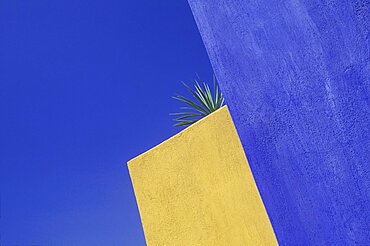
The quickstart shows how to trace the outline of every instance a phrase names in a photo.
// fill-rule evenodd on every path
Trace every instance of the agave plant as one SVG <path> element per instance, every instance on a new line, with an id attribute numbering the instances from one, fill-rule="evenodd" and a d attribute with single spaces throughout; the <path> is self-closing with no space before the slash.
<path id="1" fill-rule="evenodd" d="M 224 98 L 222 94 L 217 85 L 216 79 L 214 75 L 213 83 L 214 81 L 214 88 L 212 93 L 208 84 L 199 82 L 196 79 L 194 85 L 195 89 L 193 89 L 185 83 L 183 81 L 183 84 L 193 96 L 195 100 L 192 100 L 183 96 L 179 95 L 174 96 L 173 98 L 181 102 L 186 104 L 186 107 L 182 107 L 179 109 L 186 110 L 185 112 L 174 113 L 170 115 L 177 117 L 173 120 L 176 121 L 175 126 L 188 126 L 196 122 L 202 118 L 210 114 L 218 109 L 224 105 Z"/>

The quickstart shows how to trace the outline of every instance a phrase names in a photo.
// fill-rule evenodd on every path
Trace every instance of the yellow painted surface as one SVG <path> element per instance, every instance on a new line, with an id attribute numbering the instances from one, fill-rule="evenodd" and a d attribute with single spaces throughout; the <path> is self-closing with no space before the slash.
<path id="1" fill-rule="evenodd" d="M 130 161 L 128 165 L 144 229 L 147 245 L 278 245 L 268 217 L 256 186 L 238 136 L 227 107 L 219 110 L 154 148 Z"/>

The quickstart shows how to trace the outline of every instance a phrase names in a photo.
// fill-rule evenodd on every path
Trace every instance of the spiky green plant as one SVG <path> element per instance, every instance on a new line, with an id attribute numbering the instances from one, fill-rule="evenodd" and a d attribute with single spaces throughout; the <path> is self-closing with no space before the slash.
<path id="1" fill-rule="evenodd" d="M 175 126 L 188 126 L 196 122 L 202 118 L 210 114 L 218 109 L 224 105 L 224 98 L 222 94 L 217 85 L 216 79 L 214 75 L 214 88 L 212 93 L 208 84 L 200 82 L 196 80 L 194 85 L 195 89 L 193 89 L 185 83 L 183 81 L 183 84 L 193 96 L 195 100 L 194 101 L 190 99 L 183 96 L 179 95 L 174 96 L 173 98 L 187 105 L 187 107 L 182 107 L 179 109 L 186 110 L 185 112 L 174 113 L 170 115 L 177 117 L 173 120 L 176 121 Z"/>

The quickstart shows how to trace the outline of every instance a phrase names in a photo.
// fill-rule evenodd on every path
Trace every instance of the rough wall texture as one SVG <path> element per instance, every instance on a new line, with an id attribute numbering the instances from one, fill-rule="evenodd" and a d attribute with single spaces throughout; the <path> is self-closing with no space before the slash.
<path id="1" fill-rule="evenodd" d="M 347 244 L 370 245 L 370 63 L 369 56 L 370 0 L 188 0 L 191 7 L 221 88 L 226 98 L 260 192 L 279 242 L 283 245 L 338 245 Z"/>
<path id="2" fill-rule="evenodd" d="M 227 108 L 224 107 L 167 141 L 129 162 L 129 169 L 144 229 L 147 245 L 277 245 L 277 241 L 248 165 L 243 149 Z"/>

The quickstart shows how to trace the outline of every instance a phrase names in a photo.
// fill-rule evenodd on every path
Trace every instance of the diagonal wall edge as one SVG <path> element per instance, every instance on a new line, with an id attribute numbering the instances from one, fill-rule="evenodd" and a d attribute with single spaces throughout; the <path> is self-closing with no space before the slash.
<path id="1" fill-rule="evenodd" d="M 323 1 L 313 0 L 229 0 L 225 1 L 205 0 L 188 0 L 222 91 L 226 99 L 267 211 L 279 242 L 283 245 L 369 245 L 370 241 L 370 30 L 370 0 Z"/>
<path id="2" fill-rule="evenodd" d="M 198 122 L 156 147 L 130 161 L 128 165 L 141 217 L 147 244 L 154 245 L 277 245 L 273 230 L 251 173 L 241 144 L 227 107 L 224 107 Z"/>

